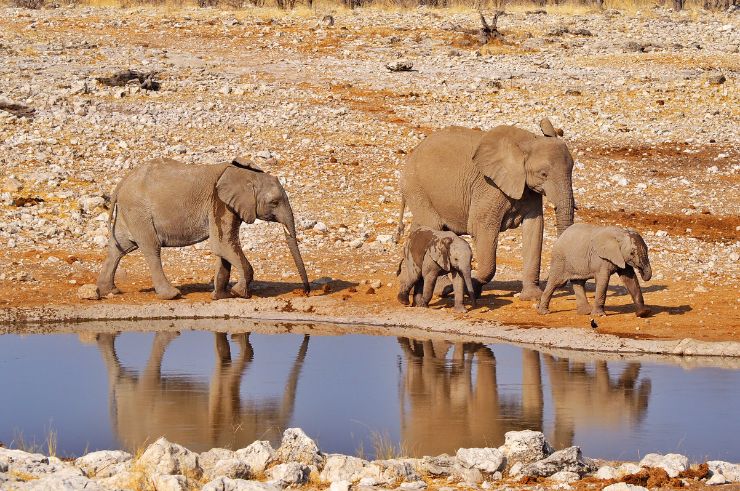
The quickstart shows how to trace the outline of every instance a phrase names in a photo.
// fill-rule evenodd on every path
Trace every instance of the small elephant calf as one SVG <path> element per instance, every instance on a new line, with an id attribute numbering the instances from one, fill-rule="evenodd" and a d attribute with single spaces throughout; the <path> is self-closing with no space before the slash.
<path id="1" fill-rule="evenodd" d="M 610 276 L 616 272 L 632 297 L 638 317 L 644 317 L 650 314 L 650 310 L 645 307 L 640 286 L 634 270 L 639 270 L 644 281 L 650 280 L 652 273 L 647 246 L 642 237 L 634 230 L 611 226 L 607 227 L 579 223 L 572 225 L 563 232 L 553 247 L 549 276 L 546 288 L 541 297 L 538 309 L 539 314 L 547 314 L 550 300 L 554 290 L 571 280 L 576 297 L 578 314 L 605 315 L 603 310 Z M 591 309 L 586 297 L 584 285 L 587 279 L 596 279 L 595 306 Z"/>
<path id="2" fill-rule="evenodd" d="M 404 256 L 399 264 L 397 273 L 400 283 L 398 298 L 400 303 L 408 306 L 410 289 L 414 289 L 413 305 L 427 307 L 432 297 L 437 277 L 449 273 L 453 276 L 455 311 L 464 312 L 463 295 L 466 287 L 474 309 L 476 304 L 471 277 L 472 252 L 468 243 L 452 232 L 436 231 L 426 227 L 418 227 L 411 231 L 404 248 Z"/>

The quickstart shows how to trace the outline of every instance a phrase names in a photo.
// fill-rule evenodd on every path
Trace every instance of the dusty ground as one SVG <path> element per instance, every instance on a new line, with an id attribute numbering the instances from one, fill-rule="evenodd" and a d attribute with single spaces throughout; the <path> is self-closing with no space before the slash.
<path id="1" fill-rule="evenodd" d="M 649 246 L 655 276 L 643 289 L 655 316 L 637 320 L 625 291 L 614 277 L 599 331 L 633 337 L 739 341 L 740 313 L 740 167 L 738 78 L 740 34 L 737 14 L 675 13 L 667 11 L 527 14 L 522 10 L 499 19 L 506 42 L 479 48 L 465 30 L 479 27 L 473 11 L 335 11 L 335 27 L 320 26 L 321 11 L 278 15 L 265 10 L 62 9 L 37 11 L 3 9 L 0 18 L 0 97 L 36 109 L 33 118 L 16 118 L 0 109 L 0 307 L 90 304 L 76 297 L 78 286 L 95 281 L 107 232 L 104 198 L 123 174 L 149 157 L 165 155 L 191 162 L 211 163 L 249 154 L 265 169 L 283 178 L 298 218 L 302 249 L 311 279 L 323 278 L 311 296 L 330 296 L 343 311 L 384 315 L 404 309 L 395 302 L 395 270 L 401 246 L 388 243 L 398 214 L 397 176 L 405 155 L 430 131 L 451 124 L 488 128 L 501 124 L 517 124 L 534 131 L 544 115 L 563 129 L 577 163 L 573 175 L 578 221 L 629 225 L 641 230 Z M 520 232 L 508 231 L 500 241 L 498 273 L 478 308 L 464 317 L 474 322 L 485 320 L 526 327 L 589 327 L 589 318 L 576 315 L 573 292 L 559 291 L 546 318 L 515 296 L 520 266 Z M 276 224 L 256 224 L 242 228 L 243 244 L 256 273 L 255 296 L 293 297 L 298 278 Z M 188 302 L 208 301 L 213 259 L 203 246 L 165 251 L 165 269 Z M 116 282 L 126 294 L 101 301 L 107 304 L 141 304 L 157 302 L 142 258 L 137 252 L 124 259 Z M 161 71 L 159 92 L 105 88 L 93 80 L 124 68 Z M 549 251 L 555 236 L 554 220 L 548 208 L 542 277 L 546 279 Z M 383 65 L 400 57 L 413 61 L 416 72 L 389 73 Z M 368 283 L 379 280 L 383 286 L 368 294 Z M 447 308 L 451 301 L 439 299 L 432 308 Z M 587 28 L 591 35 L 570 34 Z"/>

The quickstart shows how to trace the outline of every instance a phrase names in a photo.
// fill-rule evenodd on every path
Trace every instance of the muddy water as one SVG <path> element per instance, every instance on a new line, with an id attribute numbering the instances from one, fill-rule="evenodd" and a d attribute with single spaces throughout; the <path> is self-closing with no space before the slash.
<path id="1" fill-rule="evenodd" d="M 163 435 L 198 452 L 213 447 L 240 448 L 257 439 L 266 439 L 277 445 L 283 428 L 302 426 L 326 451 L 373 456 L 379 440 L 399 446 L 409 455 L 434 455 L 464 447 L 501 445 L 506 431 L 529 428 L 543 430 L 556 448 L 577 444 L 592 457 L 633 460 L 649 452 L 681 452 L 696 460 L 713 459 L 740 461 L 740 418 L 740 371 L 720 368 L 685 368 L 665 363 L 599 360 L 599 355 L 579 353 L 548 354 L 508 345 L 488 345 L 362 335 L 329 336 L 296 334 L 221 334 L 210 332 L 157 333 L 18 335 L 0 335 L 0 439 L 6 446 L 37 445 L 43 448 L 50 429 L 56 432 L 60 455 L 77 455 L 91 450 L 116 448 L 135 449 Z"/>

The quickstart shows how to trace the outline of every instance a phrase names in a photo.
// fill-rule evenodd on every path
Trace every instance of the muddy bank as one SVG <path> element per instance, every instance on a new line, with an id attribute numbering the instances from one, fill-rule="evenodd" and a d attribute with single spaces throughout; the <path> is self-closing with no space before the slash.
<path id="1" fill-rule="evenodd" d="M 539 349 L 562 349 L 622 354 L 652 354 L 676 357 L 717 357 L 740 358 L 740 341 L 706 342 L 688 338 L 676 340 L 634 339 L 599 333 L 598 329 L 564 328 L 524 328 L 504 325 L 496 321 L 470 320 L 464 315 L 425 309 L 404 309 L 363 311 L 349 307 L 330 297 L 295 297 L 291 298 L 232 299 L 206 303 L 171 302 L 142 305 L 107 305 L 98 303 L 87 306 L 67 306 L 40 308 L 13 308 L 0 310 L 0 323 L 6 333 L 85 331 L 105 329 L 106 322 L 116 321 L 116 329 L 120 329 L 120 321 L 148 320 L 178 320 L 177 328 L 181 329 L 183 319 L 219 319 L 219 329 L 223 330 L 222 321 L 234 322 L 234 329 L 242 328 L 245 320 L 273 320 L 287 322 L 317 322 L 335 324 L 331 329 L 338 333 L 355 333 L 359 326 L 369 326 L 384 330 L 384 334 L 410 335 L 419 332 L 443 334 L 445 338 L 463 336 L 468 339 L 484 342 L 502 341 L 535 347 Z"/>

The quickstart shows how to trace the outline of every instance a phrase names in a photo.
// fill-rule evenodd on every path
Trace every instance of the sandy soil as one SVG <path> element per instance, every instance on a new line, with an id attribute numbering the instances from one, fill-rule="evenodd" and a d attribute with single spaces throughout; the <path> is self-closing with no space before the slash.
<path id="1" fill-rule="evenodd" d="M 4 117 L 0 128 L 2 175 L 0 191 L 6 193 L 0 212 L 0 291 L 0 309 L 93 304 L 76 296 L 80 284 L 93 283 L 104 252 L 98 244 L 105 233 L 104 205 L 87 209 L 80 200 L 109 193 L 126 170 L 151 156 L 166 155 L 192 162 L 214 163 L 239 154 L 251 155 L 265 168 L 283 178 L 302 227 L 301 246 L 311 279 L 322 278 L 310 296 L 320 306 L 335 305 L 347 316 L 409 316 L 409 309 L 396 303 L 395 270 L 401 247 L 385 241 L 394 229 L 398 206 L 397 175 L 406 153 L 431 130 L 453 123 L 485 127 L 512 122 L 533 130 L 540 117 L 548 115 L 563 128 L 577 162 L 574 177 L 578 221 L 627 225 L 642 231 L 650 248 L 655 278 L 642 289 L 654 316 L 636 319 L 625 289 L 613 278 L 606 306 L 608 316 L 597 319 L 599 332 L 632 338 L 740 341 L 740 266 L 740 192 L 737 77 L 738 20 L 725 14 L 677 15 L 661 9 L 640 14 L 596 13 L 537 16 L 514 12 L 499 21 L 508 43 L 478 48 L 462 30 L 477 28 L 474 14 L 446 11 L 337 13 L 335 28 L 317 27 L 320 12 L 276 17 L 261 11 L 78 9 L 32 12 L 6 9 L 0 17 L 0 47 L 8 61 L 0 85 L 0 95 L 38 108 L 35 119 Z M 451 300 L 435 299 L 432 308 L 441 323 L 455 319 L 472 327 L 487 322 L 529 328 L 573 327 L 591 331 L 589 316 L 576 315 L 572 291 L 557 291 L 548 316 L 537 315 L 531 302 L 519 301 L 520 231 L 501 236 L 497 277 L 485 292 L 479 308 L 462 316 L 450 313 Z M 295 271 L 277 225 L 259 224 L 242 228 L 245 247 L 256 272 L 255 297 L 298 298 Z M 164 252 L 166 272 L 185 295 L 173 305 L 209 302 L 213 258 L 205 248 L 197 246 Z M 127 89 L 124 95 L 98 86 L 87 93 L 74 93 L 74 83 L 128 67 L 161 70 L 162 91 L 153 94 Z M 105 305 L 158 304 L 140 253 L 124 258 L 116 281 L 125 294 L 99 301 Z M 662 48 L 640 54 L 621 48 L 626 39 L 661 40 Z M 390 74 L 383 65 L 401 56 L 414 60 L 418 72 Z M 543 278 L 547 277 L 549 251 L 555 236 L 553 212 L 547 209 Z M 551 33 L 553 26 L 588 26 L 591 38 Z M 705 76 L 720 70 L 728 79 L 716 86 Z M 310 226 L 316 220 L 328 225 L 323 233 Z M 363 246 L 354 248 L 348 244 L 359 237 Z M 703 44 L 702 50 L 690 48 L 692 40 Z M 266 149 L 274 159 L 259 158 Z M 44 199 L 21 203 L 17 198 Z"/>

